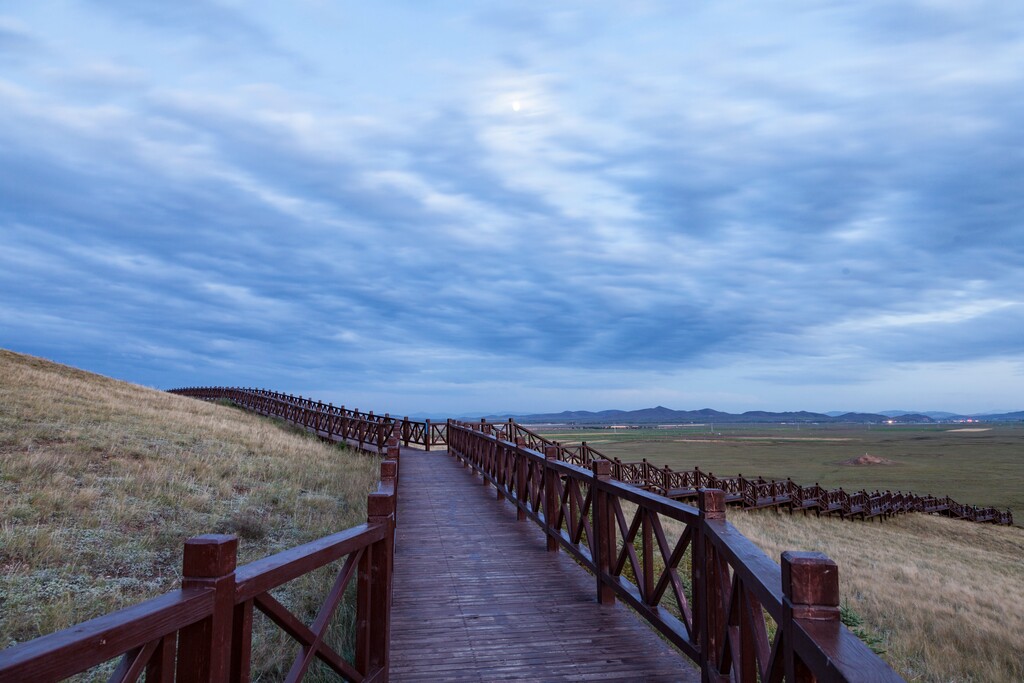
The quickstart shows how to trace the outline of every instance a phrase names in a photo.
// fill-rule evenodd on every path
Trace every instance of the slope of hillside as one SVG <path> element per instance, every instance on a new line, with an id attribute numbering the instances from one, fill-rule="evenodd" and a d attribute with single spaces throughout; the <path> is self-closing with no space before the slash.
<path id="1" fill-rule="evenodd" d="M 729 520 L 777 562 L 783 550 L 793 549 L 822 551 L 838 563 L 842 596 L 863 619 L 869 631 L 882 638 L 883 655 L 907 680 L 940 683 L 971 681 L 999 682 L 1024 680 L 1024 529 L 967 524 L 933 516 L 913 515 L 892 519 L 883 524 L 854 524 L 835 519 L 773 513 L 729 512 Z"/>
<path id="2" fill-rule="evenodd" d="M 274 422 L 232 409 L 125 383 L 0 349 L 0 649 L 175 588 L 179 580 L 182 542 L 189 536 L 213 531 L 240 535 L 240 564 L 365 521 L 365 498 L 377 481 L 378 460 L 325 444 Z"/>

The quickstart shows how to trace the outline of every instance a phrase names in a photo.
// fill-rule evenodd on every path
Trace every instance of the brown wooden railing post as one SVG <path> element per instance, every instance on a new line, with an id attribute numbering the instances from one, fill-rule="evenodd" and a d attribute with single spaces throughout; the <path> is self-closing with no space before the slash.
<path id="1" fill-rule="evenodd" d="M 393 486 L 391 490 L 371 493 L 367 497 L 368 524 L 386 524 L 387 530 L 384 539 L 367 547 L 359 563 L 356 628 L 356 668 L 365 674 L 382 671 L 381 681 L 388 679 L 390 635 L 390 615 L 396 502 Z M 382 486 L 389 481 L 393 484 L 397 465 L 391 461 L 383 461 L 381 465 Z"/>
<path id="2" fill-rule="evenodd" d="M 425 419 L 425 433 L 424 437 L 425 447 L 425 451 L 430 451 L 432 438 L 431 437 L 432 432 L 431 421 L 430 419 Z"/>
<path id="3" fill-rule="evenodd" d="M 637 577 L 642 597 L 645 603 L 652 606 L 657 606 L 654 597 L 654 553 L 655 543 L 653 531 L 653 513 L 646 509 L 640 510 L 641 518 L 641 561 L 642 575 Z"/>
<path id="4" fill-rule="evenodd" d="M 463 468 L 467 468 L 469 456 L 465 451 L 464 445 L 465 443 L 465 436 L 459 431 L 460 437 L 456 440 L 460 442 L 458 449 L 453 451 L 451 442 L 449 445 L 449 453 L 454 452 L 459 459 Z M 449 434 L 455 433 L 452 429 L 453 423 L 452 419 L 448 419 L 446 423 L 446 433 Z M 449 443 L 451 440 L 449 436 Z M 429 442 L 429 437 L 427 439 Z"/>
<path id="5" fill-rule="evenodd" d="M 400 465 L 400 460 L 401 448 L 396 438 L 396 443 L 389 444 L 386 450 L 386 461 L 392 461 L 395 463 L 396 471 L 396 479 L 395 483 L 396 495 L 398 487 L 397 469 Z"/>
<path id="6" fill-rule="evenodd" d="M 502 481 L 502 461 L 503 445 L 499 439 L 495 438 L 489 445 L 488 451 L 489 455 L 488 464 L 488 471 L 496 489 L 500 489 Z M 492 430 L 491 434 L 497 436 L 497 430 Z"/>
<path id="7" fill-rule="evenodd" d="M 399 485 L 400 455 L 400 445 L 388 446 L 386 459 L 381 464 L 381 472 L 382 480 L 387 477 L 394 481 L 394 492 L 397 500 Z M 395 518 L 395 522 L 397 526 L 397 503 L 396 501 Z"/>
<path id="8" fill-rule="evenodd" d="M 545 462 L 544 475 L 544 487 L 545 491 L 544 502 L 544 517 L 547 534 L 547 551 L 556 553 L 559 549 L 559 543 L 553 535 L 556 531 L 554 524 L 558 517 L 559 499 L 557 487 L 560 478 L 558 472 L 546 464 L 558 459 L 558 448 L 553 445 L 544 445 Z"/>
<path id="9" fill-rule="evenodd" d="M 568 507 L 567 528 L 571 537 L 575 538 L 577 530 L 577 526 L 581 520 L 579 518 L 580 514 L 578 507 L 576 497 L 570 492 L 568 496 Z M 566 484 L 568 488 L 571 483 L 567 478 Z"/>
<path id="10" fill-rule="evenodd" d="M 254 604 L 251 599 L 237 604 L 234 608 L 232 631 L 231 664 L 231 673 L 230 680 L 234 683 L 249 683 L 251 676 L 252 630 Z"/>
<path id="11" fill-rule="evenodd" d="M 838 567 L 835 563 L 822 553 L 785 551 L 781 557 L 781 574 L 783 593 L 783 618 L 780 626 L 783 630 L 785 673 L 787 683 L 810 683 L 816 679 L 794 650 L 793 620 L 808 620 L 818 622 L 834 622 L 837 632 L 840 626 Z"/>
<path id="12" fill-rule="evenodd" d="M 504 444 L 497 439 L 492 446 L 494 455 L 492 461 L 492 474 L 495 480 L 496 499 L 500 502 L 504 500 L 505 496 L 502 489 L 502 485 L 507 475 L 506 467 L 507 463 L 507 454 Z"/>
<path id="13" fill-rule="evenodd" d="M 608 582 L 611 578 L 612 569 L 616 548 L 615 518 L 608 492 L 600 489 L 600 483 L 611 481 L 611 462 L 606 460 L 594 460 L 591 465 L 594 476 L 592 496 L 595 504 L 594 526 L 597 547 L 593 549 L 596 568 L 597 599 L 600 604 L 614 604 L 616 599 L 614 589 Z"/>
<path id="14" fill-rule="evenodd" d="M 493 451 L 493 443 L 487 441 L 483 441 L 480 450 L 479 472 L 482 477 L 482 484 L 485 488 L 488 483 L 486 475 L 491 469 L 490 465 Z"/>
<path id="15" fill-rule="evenodd" d="M 515 440 L 516 444 L 515 459 L 516 457 L 516 474 L 517 484 L 516 493 L 519 504 L 517 508 L 517 520 L 521 521 L 526 519 L 526 513 L 524 507 L 529 497 L 528 466 L 527 457 L 521 452 L 524 446 L 524 442 L 522 438 L 517 437 Z"/>
<path id="16" fill-rule="evenodd" d="M 180 631 L 176 680 L 186 683 L 225 683 L 229 680 L 232 645 L 232 628 L 234 617 L 235 573 L 238 541 L 235 536 L 210 534 L 198 536 L 186 540 L 184 548 L 182 589 L 209 588 L 215 592 L 213 610 L 210 616 Z"/>
<path id="17" fill-rule="evenodd" d="M 725 500 L 723 490 L 701 488 L 698 493 L 700 523 L 695 526 L 695 538 L 693 564 L 694 578 L 694 597 L 697 601 L 695 619 L 699 640 L 699 662 L 703 683 L 717 682 L 719 678 L 717 671 L 719 655 L 725 630 L 725 587 L 721 575 L 719 554 L 711 539 L 707 523 L 725 519 Z"/>

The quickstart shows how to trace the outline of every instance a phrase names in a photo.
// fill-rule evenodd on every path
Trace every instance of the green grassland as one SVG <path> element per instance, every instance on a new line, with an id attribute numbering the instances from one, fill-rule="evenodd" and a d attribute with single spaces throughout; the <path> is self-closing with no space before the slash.
<path id="1" fill-rule="evenodd" d="M 713 434 L 709 426 L 627 430 L 544 428 L 544 435 L 567 445 L 584 441 L 610 457 L 631 461 L 643 459 L 680 470 L 697 467 L 721 476 L 739 474 L 782 479 L 789 477 L 801 484 L 813 484 L 857 490 L 911 490 L 919 494 L 948 495 L 962 503 L 1024 511 L 1024 423 L 992 424 L 880 425 L 715 425 Z M 866 454 L 893 461 L 891 465 L 850 466 L 839 463 Z M 1017 524 L 1024 523 L 1024 512 L 1019 512 Z M 957 431 L 972 428 L 986 431 Z"/>

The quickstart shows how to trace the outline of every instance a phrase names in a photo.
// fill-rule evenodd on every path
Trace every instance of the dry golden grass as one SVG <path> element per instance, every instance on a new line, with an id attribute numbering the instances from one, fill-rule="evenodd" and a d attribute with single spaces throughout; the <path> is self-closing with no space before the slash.
<path id="1" fill-rule="evenodd" d="M 883 524 L 845 521 L 835 518 L 779 512 L 730 509 L 727 516 L 730 522 L 778 563 L 785 550 L 818 551 L 826 554 L 838 564 L 844 615 L 851 613 L 863 621 L 858 628 L 872 645 L 884 650 L 881 656 L 909 682 L 947 683 L 1024 682 L 1024 531 L 1017 527 L 997 527 L 917 514 L 891 519 Z M 663 518 L 664 529 L 673 546 L 685 528 L 682 524 Z M 680 574 L 689 600 L 690 594 L 688 577 L 691 551 L 685 553 Z M 677 614 L 674 603 L 667 598 L 662 605 Z M 623 505 L 629 520 L 635 508 Z M 776 625 L 768 617 L 770 634 Z M 657 573 L 662 566 L 656 553 Z M 626 577 L 633 579 L 627 565 Z"/>
<path id="2" fill-rule="evenodd" d="M 191 535 L 214 532 L 239 534 L 241 564 L 365 521 L 365 498 L 377 481 L 379 460 L 334 447 L 279 424 L 233 409 L 140 387 L 0 349 L 0 649 L 174 589 L 179 582 L 182 543 Z M 307 581 L 293 588 L 292 602 L 305 600 L 306 593 L 325 592 Z"/>
<path id="3" fill-rule="evenodd" d="M 845 522 L 841 520 L 771 512 L 729 511 L 729 520 L 776 561 L 785 549 L 822 551 L 838 563 L 842 596 L 862 618 L 869 630 L 880 636 L 887 651 L 883 656 L 909 681 L 945 682 L 976 681 L 1007 682 L 1024 680 L 1024 530 L 1018 527 L 996 527 L 921 515 L 909 515 L 879 523 Z"/>

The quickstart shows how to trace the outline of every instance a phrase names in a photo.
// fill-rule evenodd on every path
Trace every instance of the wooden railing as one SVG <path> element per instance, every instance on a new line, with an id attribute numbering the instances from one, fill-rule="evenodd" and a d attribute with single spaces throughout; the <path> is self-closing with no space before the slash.
<path id="1" fill-rule="evenodd" d="M 59 681 L 119 657 L 109 681 L 132 682 L 144 675 L 147 683 L 250 681 L 253 619 L 256 611 L 263 613 L 299 646 L 285 681 L 300 681 L 316 658 L 346 681 L 386 681 L 388 677 L 391 596 L 398 475 L 398 445 L 394 439 L 387 449 L 390 459 L 382 461 L 378 490 L 367 497 L 367 523 L 236 568 L 237 539 L 233 536 L 213 535 L 198 536 L 185 541 L 181 589 L 63 630 L 0 651 L 0 683 Z M 331 589 L 309 626 L 274 597 L 270 592 L 298 578 L 335 562 L 342 562 Z M 351 582 L 356 581 L 355 652 L 348 660 L 325 639 L 328 627 Z"/>
<path id="2" fill-rule="evenodd" d="M 700 488 L 717 488 L 725 492 L 727 504 L 749 508 L 782 507 L 790 511 L 800 510 L 858 520 L 883 519 L 910 512 L 937 514 L 966 521 L 1013 525 L 1013 511 L 962 504 L 949 497 L 938 497 L 899 491 L 846 491 L 842 488 L 824 490 L 820 485 L 802 486 L 789 479 L 781 480 L 746 477 L 742 475 L 719 477 L 698 467 L 681 471 L 651 463 L 646 460 L 627 462 L 606 455 L 586 443 L 567 445 L 549 439 L 510 419 L 506 422 L 482 421 L 462 423 L 479 429 L 486 428 L 506 441 L 519 442 L 539 452 L 548 447 L 556 447 L 559 460 L 586 467 L 598 459 L 612 462 L 612 478 L 679 500 L 695 499 Z M 192 387 L 169 392 L 209 400 L 227 400 L 258 413 L 282 418 L 330 440 L 343 441 L 364 450 L 367 444 L 382 444 L 396 432 L 404 445 L 418 445 L 427 449 L 446 444 L 446 424 L 383 416 L 268 390 L 218 387 Z"/>
<path id="3" fill-rule="evenodd" d="M 564 550 L 595 575 L 598 602 L 623 601 L 700 666 L 704 681 L 899 681 L 900 677 L 839 622 L 838 570 L 833 562 L 819 553 L 782 553 L 781 568 L 725 520 L 729 502 L 751 507 L 778 504 L 866 518 L 895 511 L 947 512 L 966 520 L 987 515 L 949 499 L 898 493 L 854 493 L 741 476 L 720 478 L 698 469 L 681 472 L 647 463 L 611 460 L 585 444 L 566 448 L 511 421 L 434 424 L 381 416 L 260 389 L 195 387 L 172 392 L 207 400 L 225 399 L 254 412 L 281 418 L 330 440 L 347 442 L 370 452 L 386 454 L 377 492 L 369 494 L 367 523 L 237 568 L 235 537 L 212 535 L 189 538 L 185 547 L 182 589 L 0 652 L 0 682 L 59 680 L 117 658 L 112 681 L 176 681 L 250 680 L 254 613 L 264 614 L 299 645 L 287 681 L 301 680 L 315 658 L 342 677 L 354 681 L 387 681 L 391 590 L 400 444 L 444 445 L 513 503 L 520 519 L 530 518 L 545 531 L 548 551 Z M 333 562 L 341 562 L 336 581 L 308 626 L 270 594 L 273 590 Z M 324 639 L 327 627 L 351 582 L 356 581 L 355 652 L 348 660 Z M 693 497 L 697 508 L 666 496 Z"/>
<path id="4" fill-rule="evenodd" d="M 417 445 L 429 451 L 432 446 L 446 445 L 444 423 L 433 423 L 429 420 L 417 421 L 366 412 L 263 389 L 228 387 L 189 387 L 170 390 L 169 393 L 207 400 L 227 400 L 241 407 L 263 415 L 278 417 L 333 441 L 346 442 L 365 451 L 367 445 L 376 445 L 379 453 L 390 436 L 396 435 L 404 446 Z"/>
<path id="5" fill-rule="evenodd" d="M 448 421 L 449 452 L 477 471 L 516 507 L 519 519 L 531 519 L 545 531 L 548 551 L 563 549 L 596 576 L 596 598 L 603 604 L 620 598 L 700 666 L 703 681 L 795 682 L 812 681 L 901 681 L 900 677 L 840 622 L 837 565 L 820 553 L 782 553 L 781 568 L 726 521 L 725 491 L 699 487 L 697 508 L 613 479 L 611 460 L 593 459 L 587 468 L 565 461 L 557 445 L 544 443 L 541 453 L 509 426 Z"/>
<path id="6" fill-rule="evenodd" d="M 584 442 L 578 445 L 565 445 L 546 438 L 513 421 L 491 423 L 482 421 L 461 423 L 476 429 L 486 429 L 508 442 L 520 442 L 533 450 L 542 451 L 547 447 L 554 447 L 560 460 L 587 468 L 595 461 L 606 460 L 612 463 L 611 475 L 614 479 L 641 487 L 677 500 L 696 500 L 698 490 L 704 488 L 721 489 L 726 495 L 726 503 L 747 508 L 784 507 L 790 511 L 801 510 L 859 520 L 881 519 L 910 512 L 937 514 L 966 521 L 1013 525 L 1013 511 L 962 504 L 947 496 L 916 495 L 912 492 L 866 491 L 848 492 L 841 488 L 827 490 L 818 485 L 802 486 L 789 479 L 779 480 L 739 475 L 720 477 L 699 468 L 681 471 L 651 463 L 646 460 L 627 462 L 606 455 Z"/>

